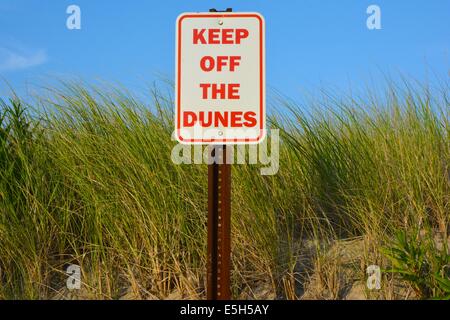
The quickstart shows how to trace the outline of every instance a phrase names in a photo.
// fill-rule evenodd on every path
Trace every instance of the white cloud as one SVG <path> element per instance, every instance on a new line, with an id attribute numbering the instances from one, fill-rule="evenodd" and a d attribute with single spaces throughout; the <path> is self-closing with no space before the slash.
<path id="1" fill-rule="evenodd" d="M 11 71 L 23 69 L 43 64 L 47 61 L 47 56 L 46 51 L 42 49 L 36 50 L 32 52 L 27 52 L 15 50 L 7 49 L 9 48 L 0 47 L 0 71 Z"/>

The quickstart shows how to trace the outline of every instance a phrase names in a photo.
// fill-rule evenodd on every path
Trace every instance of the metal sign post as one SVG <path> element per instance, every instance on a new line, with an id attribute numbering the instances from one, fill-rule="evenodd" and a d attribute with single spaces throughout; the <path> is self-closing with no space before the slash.
<path id="1" fill-rule="evenodd" d="M 208 166 L 208 246 L 207 285 L 207 300 L 228 300 L 231 298 L 230 283 L 230 266 L 231 244 L 231 165 L 226 163 L 226 145 L 211 146 L 211 154 L 215 162 Z"/>

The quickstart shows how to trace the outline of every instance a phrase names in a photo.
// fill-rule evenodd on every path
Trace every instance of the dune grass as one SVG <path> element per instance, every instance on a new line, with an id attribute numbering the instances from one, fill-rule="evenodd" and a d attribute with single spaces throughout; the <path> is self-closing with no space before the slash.
<path id="1" fill-rule="evenodd" d="M 82 298 L 117 299 L 127 294 L 134 298 L 204 298 L 206 259 L 207 165 L 176 165 L 171 162 L 173 115 L 171 98 L 154 90 L 151 103 L 140 101 L 125 90 L 89 86 L 78 83 L 65 83 L 29 104 L 14 95 L 0 105 L 0 299 L 42 299 L 55 297 L 65 286 L 67 264 L 74 263 L 82 267 Z M 317 270 L 325 291 L 333 291 L 340 266 L 324 267 L 328 249 L 341 241 L 360 239 L 363 243 L 362 257 L 355 266 L 357 275 L 363 282 L 367 265 L 387 263 L 380 249 L 400 230 L 407 232 L 423 231 L 446 240 L 449 235 L 450 189 L 449 89 L 447 84 L 432 93 L 422 86 L 392 85 L 379 96 L 369 94 L 363 99 L 328 94 L 305 108 L 312 111 L 304 115 L 305 109 L 284 99 L 274 99 L 275 111 L 270 117 L 270 127 L 280 130 L 280 171 L 274 176 L 260 176 L 259 165 L 233 165 L 232 206 L 232 290 L 234 298 L 300 298 L 310 278 L 307 272 Z M 315 243 L 311 267 L 298 262 L 305 256 L 310 242 Z M 396 298 L 386 293 L 378 298 Z"/>

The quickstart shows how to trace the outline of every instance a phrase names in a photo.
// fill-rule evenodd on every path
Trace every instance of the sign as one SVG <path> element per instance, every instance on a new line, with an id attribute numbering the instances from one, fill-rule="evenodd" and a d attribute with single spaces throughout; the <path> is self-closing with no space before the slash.
<path id="1" fill-rule="evenodd" d="M 175 96 L 176 106 L 175 115 L 176 137 L 179 142 L 185 144 L 257 144 L 265 138 L 265 58 L 264 19 L 259 13 L 250 13 L 214 12 L 212 13 L 184 13 L 179 16 L 176 23 L 176 81 Z"/>

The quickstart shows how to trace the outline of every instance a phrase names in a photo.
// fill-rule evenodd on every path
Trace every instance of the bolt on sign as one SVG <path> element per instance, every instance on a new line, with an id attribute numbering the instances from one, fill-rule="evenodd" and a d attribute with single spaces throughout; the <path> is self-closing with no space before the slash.
<path id="1" fill-rule="evenodd" d="M 213 12 L 211 13 L 184 13 L 179 16 L 176 23 L 176 101 L 175 120 L 177 141 L 184 144 L 253 144 L 261 142 L 265 136 L 265 58 L 264 19 L 259 13 Z"/>

